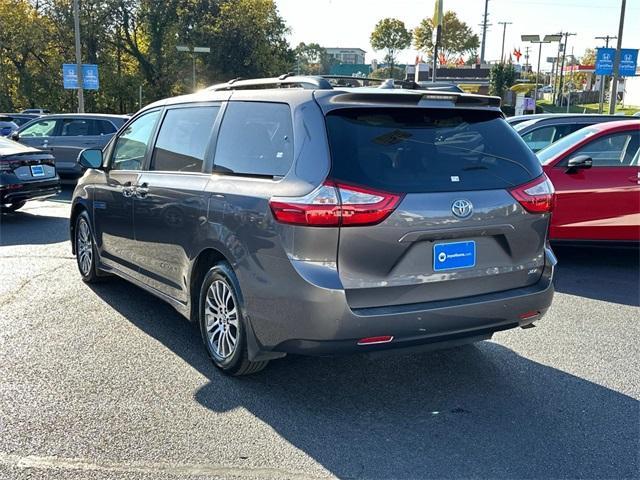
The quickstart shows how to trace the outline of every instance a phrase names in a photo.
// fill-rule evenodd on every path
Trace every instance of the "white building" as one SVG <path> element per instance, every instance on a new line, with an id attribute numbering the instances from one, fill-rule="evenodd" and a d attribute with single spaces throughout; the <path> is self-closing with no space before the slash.
<path id="1" fill-rule="evenodd" d="M 366 52 L 359 48 L 326 48 L 326 51 L 329 56 L 334 58 L 341 63 L 346 64 L 365 64 L 365 56 Z"/>

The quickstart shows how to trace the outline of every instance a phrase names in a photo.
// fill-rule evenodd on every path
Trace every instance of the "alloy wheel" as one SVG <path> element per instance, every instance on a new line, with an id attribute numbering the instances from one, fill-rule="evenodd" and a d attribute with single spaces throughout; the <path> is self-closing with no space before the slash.
<path id="1" fill-rule="evenodd" d="M 218 358 L 223 359 L 229 358 L 235 351 L 238 343 L 239 329 L 238 311 L 236 303 L 230 287 L 225 281 L 217 279 L 210 286 L 206 294 L 205 311 L 205 316 L 208 342 L 212 351 Z"/>
<path id="2" fill-rule="evenodd" d="M 91 271 L 93 258 L 93 252 L 91 235 L 88 223 L 84 218 L 81 218 L 78 224 L 78 231 L 76 237 L 76 248 L 79 268 L 83 276 L 89 275 Z"/>

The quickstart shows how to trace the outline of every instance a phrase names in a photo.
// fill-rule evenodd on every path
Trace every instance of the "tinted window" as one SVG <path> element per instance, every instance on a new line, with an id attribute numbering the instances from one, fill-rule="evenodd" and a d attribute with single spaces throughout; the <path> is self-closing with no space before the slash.
<path id="1" fill-rule="evenodd" d="M 593 127 L 586 127 L 564 137 L 558 141 L 541 150 L 536 153 L 540 163 L 545 164 L 553 159 L 572 146 L 597 132 L 597 129 Z"/>
<path id="2" fill-rule="evenodd" d="M 332 112 L 326 117 L 332 158 L 332 177 L 341 180 L 394 192 L 425 192 L 494 189 L 499 189 L 524 183 L 540 175 L 542 170 L 534 155 L 511 127 L 494 113 L 489 111 L 458 111 L 447 109 L 346 109 Z"/>
<path id="3" fill-rule="evenodd" d="M 606 135 L 594 140 L 575 151 L 571 156 L 572 157 L 579 155 L 587 155 L 592 158 L 592 167 L 621 167 L 630 166 L 635 155 L 638 150 L 640 139 L 640 131 L 635 131 Z M 569 162 L 567 158 L 563 163 Z"/>
<path id="4" fill-rule="evenodd" d="M 109 121 L 90 119 L 63 119 L 63 124 L 60 135 L 63 136 L 96 136 L 115 133 L 116 129 Z"/>
<path id="5" fill-rule="evenodd" d="M 20 137 L 38 137 L 49 136 L 53 135 L 56 125 L 56 120 L 51 119 L 39 121 L 27 127 L 20 133 Z"/>
<path id="6" fill-rule="evenodd" d="M 288 105 L 275 103 L 243 102 L 230 102 L 224 115 L 218 140 L 215 157 L 216 170 L 242 174 L 281 176 L 285 175 L 291 166 L 293 159 L 293 140 L 291 114 Z"/>
<path id="7" fill-rule="evenodd" d="M 160 129 L 154 150 L 152 161 L 151 170 L 197 172 L 201 171 L 207 147 L 213 131 L 213 127 L 219 108 L 218 106 L 209 106 L 205 107 L 181 108 L 167 111 Z"/>
<path id="8" fill-rule="evenodd" d="M 526 144 L 535 152 L 547 146 L 553 142 L 554 136 L 556 132 L 556 127 L 552 126 L 545 126 L 547 127 L 542 127 L 529 132 L 529 133 L 523 135 L 522 137 Z"/>
<path id="9" fill-rule="evenodd" d="M 159 115 L 159 111 L 153 111 L 143 115 L 127 126 L 120 136 L 117 138 L 112 157 L 111 168 L 115 170 L 140 170 L 157 120 Z"/>

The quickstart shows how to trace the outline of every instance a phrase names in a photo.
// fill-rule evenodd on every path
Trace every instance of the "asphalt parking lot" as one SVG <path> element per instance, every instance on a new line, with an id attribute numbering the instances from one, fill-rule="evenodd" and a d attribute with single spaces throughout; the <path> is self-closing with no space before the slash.
<path id="1" fill-rule="evenodd" d="M 546 318 L 534 329 L 503 332 L 478 345 L 411 356 L 318 358 L 286 357 L 253 377 L 227 378 L 216 371 L 207 358 L 197 330 L 171 308 L 154 297 L 116 278 L 91 288 L 81 282 L 68 242 L 69 187 L 59 197 L 48 201 L 30 203 L 17 214 L 0 218 L 0 479 L 347 478 L 639 478 L 640 433 L 640 300 L 638 256 L 634 252 L 595 250 L 560 250 L 555 302 Z"/>

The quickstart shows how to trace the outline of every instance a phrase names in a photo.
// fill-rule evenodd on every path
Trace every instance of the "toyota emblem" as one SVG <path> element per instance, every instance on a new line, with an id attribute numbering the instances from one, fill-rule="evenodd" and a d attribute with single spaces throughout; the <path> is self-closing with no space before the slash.
<path id="1" fill-rule="evenodd" d="M 452 212 L 456 217 L 461 218 L 468 218 L 473 212 L 473 204 L 469 200 L 463 199 L 458 200 L 454 201 L 451 207 Z"/>

